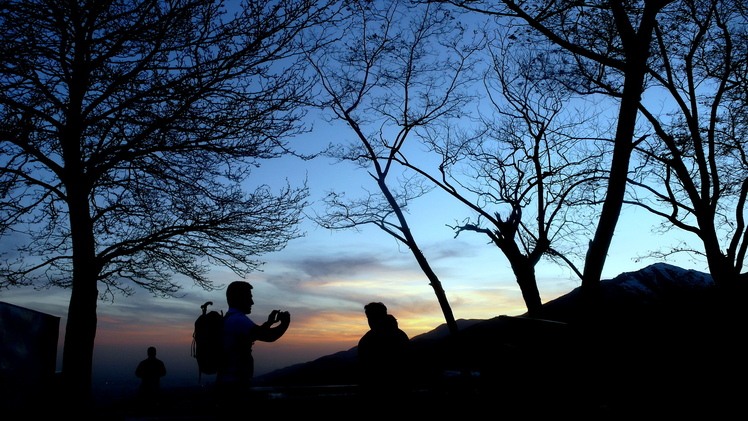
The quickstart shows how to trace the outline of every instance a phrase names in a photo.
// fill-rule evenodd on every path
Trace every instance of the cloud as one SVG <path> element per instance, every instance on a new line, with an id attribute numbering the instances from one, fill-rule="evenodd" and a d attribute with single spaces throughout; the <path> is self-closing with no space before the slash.
<path id="1" fill-rule="evenodd" d="M 324 278 L 355 277 L 363 273 L 378 272 L 384 272 L 392 270 L 391 266 L 381 260 L 381 257 L 373 254 L 356 254 L 354 255 L 316 256 L 303 258 L 297 261 L 291 262 L 290 266 L 298 270 L 309 277 L 317 279 Z"/>
<path id="2" fill-rule="evenodd" d="M 251 317 L 260 322 L 273 308 L 291 311 L 291 327 L 284 337 L 275 343 L 258 345 L 255 354 L 258 374 L 290 364 L 307 361 L 354 346 L 368 329 L 362 306 L 371 301 L 383 301 L 408 335 L 415 336 L 446 322 L 433 290 L 410 251 L 393 245 L 391 239 L 381 236 L 336 236 L 334 241 L 293 241 L 285 250 L 265 256 L 266 263 L 260 271 L 250 274 L 246 280 L 253 284 L 256 303 Z M 194 322 L 200 313 L 200 306 L 207 301 L 213 301 L 212 310 L 227 310 L 224 286 L 241 278 L 229 270 L 214 267 L 209 276 L 219 288 L 212 291 L 201 290 L 188 279 L 178 279 L 183 288 L 176 298 L 158 298 L 139 288 L 129 297 L 115 296 L 113 302 L 100 302 L 98 307 L 99 325 L 96 342 L 96 370 L 105 371 L 115 365 L 123 366 L 123 376 L 129 379 L 134 365 L 143 357 L 147 346 L 156 346 L 175 374 L 181 369 L 188 377 L 196 379 L 196 365 L 190 351 Z M 475 240 L 448 240 L 423 243 L 423 249 L 441 280 L 456 318 L 487 318 L 502 314 L 517 314 L 525 309 L 510 270 L 504 268 L 496 250 L 486 245 L 475 236 Z M 61 330 L 63 335 L 69 290 L 36 290 L 13 291 L 11 302 L 62 317 Z"/>

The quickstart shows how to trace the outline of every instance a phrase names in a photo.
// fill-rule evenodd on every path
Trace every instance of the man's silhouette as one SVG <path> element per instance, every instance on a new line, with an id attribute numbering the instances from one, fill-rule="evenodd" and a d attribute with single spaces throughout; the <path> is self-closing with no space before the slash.
<path id="1" fill-rule="evenodd" d="M 156 358 L 156 347 L 149 347 L 147 350 L 147 359 L 140 362 L 136 369 L 135 374 L 141 381 L 138 394 L 140 399 L 147 403 L 156 403 L 158 399 L 160 391 L 160 378 L 166 375 L 166 371 L 164 363 L 160 360 Z"/>
<path id="2" fill-rule="evenodd" d="M 252 347 L 255 341 L 273 342 L 281 337 L 289 327 L 291 317 L 287 311 L 273 310 L 269 315 L 267 321 L 260 325 L 255 324 L 248 316 L 254 304 L 251 284 L 243 281 L 234 281 L 227 287 L 226 294 L 229 309 L 224 318 L 223 338 L 224 361 L 217 375 L 217 384 L 219 396 L 223 409 L 232 413 L 241 405 L 245 405 L 254 369 L 254 362 L 252 354 Z"/>
<path id="3" fill-rule="evenodd" d="M 408 383 L 411 353 L 409 337 L 399 327 L 395 317 L 387 313 L 387 308 L 383 303 L 374 302 L 368 304 L 364 307 L 370 329 L 360 340 L 358 346 L 358 356 L 361 372 L 361 384 L 370 391 L 379 392 L 406 387 Z"/>

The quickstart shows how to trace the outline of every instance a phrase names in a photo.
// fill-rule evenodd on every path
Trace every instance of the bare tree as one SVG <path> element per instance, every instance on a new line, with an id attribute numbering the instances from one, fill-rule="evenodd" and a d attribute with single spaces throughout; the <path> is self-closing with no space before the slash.
<path id="1" fill-rule="evenodd" d="M 341 147 L 331 153 L 337 158 L 357 163 L 368 170 L 377 187 L 377 192 L 360 199 L 349 200 L 343 194 L 333 192 L 328 195 L 328 211 L 317 219 L 324 226 L 330 228 L 348 228 L 369 224 L 378 226 L 410 249 L 434 290 L 450 331 L 456 334 L 457 326 L 443 286 L 417 243 L 406 217 L 408 203 L 428 190 L 418 179 L 406 178 L 401 185 L 397 179 L 397 157 L 403 154 L 414 131 L 459 114 L 468 97 L 461 91 L 466 81 L 463 76 L 471 66 L 470 57 L 475 50 L 474 46 L 463 43 L 463 28 L 442 8 L 430 4 L 410 5 L 406 2 L 352 2 L 353 18 L 335 51 L 328 50 L 325 55 L 312 58 L 313 65 L 319 73 L 326 98 L 323 105 L 336 119 L 345 123 L 353 132 L 355 141 L 347 147 Z"/>
<path id="2" fill-rule="evenodd" d="M 135 284 L 161 296 L 173 294 L 179 285 L 170 278 L 175 273 L 185 275 L 204 288 L 213 287 L 205 271 L 212 265 L 226 265 L 241 275 L 256 268 L 258 255 L 281 248 L 299 234 L 297 227 L 307 188 L 288 186 L 275 193 L 266 185 L 247 193 L 244 184 L 259 161 L 289 152 L 285 138 L 301 130 L 299 105 L 309 91 L 297 59 L 306 47 L 298 43 L 304 30 L 324 19 L 326 6 L 314 1 L 250 1 L 228 8 L 222 2 L 141 0 L 123 1 L 5 0 L 0 6 L 0 117 L 0 234 L 12 236 L 17 245 L 2 267 L 2 286 L 46 284 L 71 288 L 62 370 L 70 391 L 85 399 L 90 395 L 91 366 L 96 330 L 96 306 L 100 297 L 118 291 L 129 293 Z"/>
<path id="3" fill-rule="evenodd" d="M 485 234 L 509 261 L 530 314 L 536 314 L 543 306 L 535 274 L 535 267 L 542 257 L 557 259 L 582 277 L 573 260 L 575 250 L 589 232 L 589 216 L 580 211 L 597 204 L 596 191 L 607 175 L 600 168 L 604 160 L 606 144 L 598 139 L 598 124 L 575 108 L 573 94 L 548 74 L 556 71 L 552 58 L 539 51 L 509 49 L 496 40 L 491 48 L 493 64 L 485 79 L 493 112 L 483 117 L 482 127 L 475 130 L 458 130 L 449 126 L 437 126 L 428 131 L 424 141 L 440 158 L 437 172 L 420 163 L 401 162 L 406 166 L 421 174 L 476 215 L 454 226 L 455 232 L 472 231 Z M 590 115 L 594 109 L 587 103 Z"/>
<path id="4" fill-rule="evenodd" d="M 690 0 L 678 2 L 655 27 L 656 57 L 649 66 L 649 75 L 658 100 L 643 102 L 642 109 L 655 135 L 639 146 L 640 169 L 630 183 L 638 189 L 632 189 L 631 203 L 641 206 L 662 217 L 664 230 L 675 228 L 694 234 L 700 239 L 703 249 L 680 245 L 669 252 L 692 252 L 704 256 L 713 279 L 720 284 L 733 284 L 738 281 L 748 248 L 748 229 L 745 222 L 746 200 L 748 196 L 748 161 L 745 81 L 748 76 L 748 46 L 745 28 L 748 23 L 747 9 L 743 2 L 728 0 Z"/>
<path id="5" fill-rule="evenodd" d="M 565 76 L 572 76 L 577 89 L 592 91 L 613 89 L 620 102 L 606 194 L 594 237 L 588 248 L 581 284 L 585 291 L 594 291 L 598 285 L 623 204 L 632 152 L 638 140 L 634 138 L 639 106 L 647 71 L 647 62 L 651 57 L 652 39 L 658 16 L 673 0 L 611 1 L 580 1 L 560 2 L 553 0 L 539 0 L 523 1 L 503 0 L 499 2 L 481 1 L 448 1 L 461 8 L 478 13 L 510 19 L 521 24 L 516 36 L 520 41 L 530 38 L 533 43 L 544 38 L 570 55 L 573 70 Z M 523 31 L 527 27 L 531 32 Z"/>

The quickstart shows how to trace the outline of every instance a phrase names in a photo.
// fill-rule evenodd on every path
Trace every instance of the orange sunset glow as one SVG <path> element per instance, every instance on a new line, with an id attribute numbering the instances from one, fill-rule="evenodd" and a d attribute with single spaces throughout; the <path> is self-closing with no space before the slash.
<path id="1" fill-rule="evenodd" d="M 271 310 L 280 309 L 291 312 L 291 325 L 286 335 L 273 344 L 257 343 L 254 350 L 257 375 L 352 348 L 369 328 L 362 308 L 368 302 L 381 300 L 398 320 L 400 328 L 411 337 L 427 332 L 445 322 L 432 289 L 409 253 L 398 248 L 393 241 L 374 229 L 365 233 L 328 233 L 310 228 L 306 237 L 292 242 L 283 251 L 265 256 L 266 265 L 246 279 L 254 286 L 255 307 L 249 317 L 261 323 Z M 133 371 L 149 346 L 155 346 L 168 371 L 164 384 L 195 385 L 199 382 L 196 362 L 190 353 L 195 320 L 201 312 L 200 306 L 208 300 L 214 303 L 209 310 L 226 311 L 224 285 L 241 278 L 226 270 L 214 269 L 210 275 L 219 289 L 211 291 L 200 290 L 187 281 L 182 282 L 183 290 L 171 298 L 156 298 L 141 290 L 128 297 L 115 295 L 113 301 L 100 301 L 98 308 L 98 323 L 94 363 L 94 379 L 97 383 L 134 388 L 138 384 Z M 424 234 L 424 250 L 442 256 L 434 262 L 456 319 L 487 319 L 502 315 L 519 315 L 526 311 L 521 295 L 507 263 L 496 250 L 476 237 L 463 236 L 454 240 L 422 220 L 415 228 Z M 44 290 L 18 289 L 4 292 L 2 300 L 61 317 L 58 359 L 60 365 L 69 293 L 65 290 Z M 577 287 L 579 282 L 566 270 L 550 263 L 538 267 L 538 281 L 544 301 L 550 300 Z M 640 241 L 641 230 L 623 230 L 612 254 L 607 277 L 644 266 L 633 261 L 637 248 L 629 245 Z M 623 218 L 623 226 L 631 226 L 639 215 Z M 656 245 L 658 238 L 652 237 L 647 240 Z"/>

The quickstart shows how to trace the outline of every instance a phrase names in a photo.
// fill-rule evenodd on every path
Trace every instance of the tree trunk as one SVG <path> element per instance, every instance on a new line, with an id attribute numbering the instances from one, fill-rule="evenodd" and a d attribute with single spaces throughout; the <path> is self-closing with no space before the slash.
<path id="1" fill-rule="evenodd" d="M 84 275 L 74 275 L 65 336 L 63 354 L 62 375 L 69 394 L 68 398 L 76 402 L 67 403 L 86 402 L 91 399 L 91 385 L 93 354 L 97 323 L 97 317 L 96 313 L 98 294 L 95 278 Z"/>
<path id="2" fill-rule="evenodd" d="M 381 171 L 377 181 L 380 189 L 395 213 L 402 230 L 406 245 L 410 248 L 420 267 L 429 280 L 430 284 L 434 291 L 446 321 L 451 336 L 456 336 L 459 330 L 445 292 L 440 281 L 415 241 L 406 219 L 399 205 L 387 186 Z"/>
<path id="3" fill-rule="evenodd" d="M 704 223 L 699 222 L 700 230 L 700 234 L 705 253 L 710 274 L 716 285 L 729 287 L 739 282 L 740 277 L 739 268 L 735 268 L 735 261 L 723 253 L 712 221 Z"/>
<path id="4" fill-rule="evenodd" d="M 501 236 L 492 236 L 493 242 L 502 252 L 509 262 L 523 297 L 525 304 L 530 315 L 536 314 L 542 307 L 542 302 L 537 283 L 535 272 L 535 266 L 543 254 L 547 251 L 549 242 L 542 240 L 538 242 L 535 249 L 528 255 L 523 254 L 515 240 L 517 228 L 511 224 L 503 224 L 497 227 L 501 232 Z"/>
<path id="5" fill-rule="evenodd" d="M 537 284 L 537 281 L 535 275 L 534 268 L 530 267 L 520 271 L 519 273 L 515 270 L 516 279 L 522 293 L 523 298 L 528 310 L 528 315 L 533 316 L 537 314 L 542 309 L 542 302 Z"/>
<path id="6" fill-rule="evenodd" d="M 582 289 L 592 293 L 597 289 L 621 211 L 626 187 L 631 154 L 633 149 L 637 115 L 644 83 L 644 76 L 657 14 L 664 3 L 645 7 L 638 32 L 634 33 L 629 21 L 622 11 L 618 11 L 616 20 L 626 54 L 626 61 L 624 71 L 624 84 L 619 111 L 608 187 L 595 234 L 589 246 L 583 272 Z"/>
<path id="7" fill-rule="evenodd" d="M 640 77 L 626 84 L 619 112 L 618 122 L 608 185 L 605 199 L 593 240 L 590 242 L 585 261 L 581 287 L 586 290 L 594 289 L 598 286 L 609 250 L 621 212 L 627 181 L 629 165 L 632 150 L 634 130 L 643 77 Z"/>
<path id="8" fill-rule="evenodd" d="M 68 312 L 62 362 L 62 375 L 67 387 L 69 403 L 88 402 L 91 398 L 91 384 L 93 355 L 97 324 L 97 309 L 98 293 L 97 282 L 99 270 L 95 255 L 95 242 L 93 234 L 93 225 L 90 216 L 87 192 L 85 188 L 69 187 L 68 196 L 70 212 L 71 234 L 73 246 L 73 275 L 71 297 Z"/>
<path id="9" fill-rule="evenodd" d="M 411 248 L 412 251 L 422 270 L 426 275 L 429 280 L 429 284 L 434 291 L 445 319 L 450 334 L 454 336 L 458 334 L 459 330 L 445 292 L 440 281 L 428 263 L 427 259 L 423 255 L 420 250 L 416 248 Z"/>

